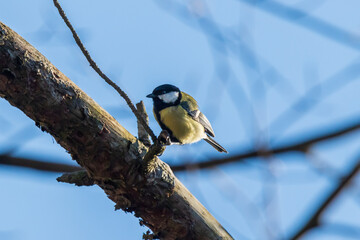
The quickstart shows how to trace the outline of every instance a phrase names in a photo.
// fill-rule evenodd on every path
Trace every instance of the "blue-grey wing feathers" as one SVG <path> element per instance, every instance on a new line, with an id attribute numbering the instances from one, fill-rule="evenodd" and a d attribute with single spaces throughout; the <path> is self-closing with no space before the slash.
<path id="1" fill-rule="evenodd" d="M 180 104 L 188 113 L 193 119 L 201 124 L 204 128 L 206 133 L 208 134 L 204 140 L 214 147 L 217 151 L 227 153 L 226 149 L 225 149 L 218 143 L 213 139 L 210 137 L 215 137 L 214 131 L 213 130 L 209 121 L 204 114 L 200 112 L 201 111 L 197 109 L 193 110 L 190 110 L 190 107 L 188 103 L 184 101 L 185 102 L 181 102 Z"/>
<path id="2" fill-rule="evenodd" d="M 213 137 L 215 137 L 215 135 L 211 125 L 209 121 L 204 114 L 200 112 L 201 111 L 197 109 L 191 111 L 189 106 L 187 102 L 181 102 L 180 104 L 188 113 L 193 119 L 201 124 L 204 128 L 206 133 Z"/>
<path id="3" fill-rule="evenodd" d="M 191 111 L 189 115 L 194 117 L 193 118 L 193 119 L 199 122 L 204 128 L 206 133 L 213 137 L 215 137 L 215 135 L 211 125 L 209 121 L 203 113 L 202 113 L 198 110 L 193 110 L 195 111 Z"/>

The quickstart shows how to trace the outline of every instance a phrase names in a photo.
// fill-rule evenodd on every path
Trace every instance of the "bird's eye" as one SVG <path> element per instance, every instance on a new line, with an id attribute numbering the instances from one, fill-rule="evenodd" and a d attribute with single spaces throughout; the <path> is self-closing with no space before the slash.
<path id="1" fill-rule="evenodd" d="M 165 89 L 163 92 L 162 90 L 162 94 L 165 94 L 166 93 Z"/>

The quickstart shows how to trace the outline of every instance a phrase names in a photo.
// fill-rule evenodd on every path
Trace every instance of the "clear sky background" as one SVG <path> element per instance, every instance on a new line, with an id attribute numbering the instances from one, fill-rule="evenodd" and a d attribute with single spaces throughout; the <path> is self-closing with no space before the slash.
<path id="1" fill-rule="evenodd" d="M 293 0 L 289 1 L 213 0 L 204 1 L 196 0 L 177 1 L 169 0 L 127 1 L 61 0 L 61 4 L 88 50 L 101 69 L 126 92 L 135 103 L 143 99 L 150 114 L 153 103 L 145 97 L 157 86 L 164 83 L 174 84 L 197 99 L 200 107 L 212 124 L 218 142 L 228 149 L 230 156 L 261 146 L 279 146 L 337 128 L 359 120 L 360 68 L 360 2 L 355 0 Z M 328 192 L 332 190 L 340 176 L 348 172 L 359 156 L 360 133 L 358 131 L 314 146 L 310 156 L 299 153 L 281 154 L 267 160 L 254 158 L 208 170 L 176 173 L 185 185 L 231 234 L 236 239 L 285 239 L 296 231 Z M 140 239 L 146 230 L 133 215 L 114 210 L 114 205 L 99 187 L 80 187 L 56 182 L 56 174 L 0 165 L 0 240 L 85 239 Z M 137 134 L 136 120 L 122 98 L 91 69 L 50 0 L 1 0 L 0 20 L 22 36 L 133 134 Z M 52 162 L 76 164 L 50 135 L 42 132 L 19 110 L 13 107 L 4 99 L 0 99 L 0 152 Z M 322 218 L 327 224 L 308 233 L 303 239 L 316 240 L 360 239 L 360 183 L 358 178 L 331 206 Z M 225 157 L 203 141 L 192 145 L 168 147 L 161 159 L 172 165 L 188 162 L 205 161 L 212 157 Z M 150 126 L 157 134 L 161 131 L 151 114 Z M 281 12 L 275 3 L 297 10 Z M 306 100 L 292 107 L 305 94 Z"/>

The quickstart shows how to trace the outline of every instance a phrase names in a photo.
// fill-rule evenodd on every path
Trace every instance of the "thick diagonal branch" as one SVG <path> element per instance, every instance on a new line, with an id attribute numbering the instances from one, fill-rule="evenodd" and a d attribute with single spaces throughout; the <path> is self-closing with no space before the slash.
<path id="1" fill-rule="evenodd" d="M 116 203 L 116 208 L 120 208 L 126 211 L 134 212 L 136 217 L 142 218 L 142 223 L 146 225 L 163 239 L 233 239 L 226 231 L 175 177 L 168 166 L 157 158 L 151 172 L 147 172 L 145 176 L 141 174 L 142 160 L 148 149 L 55 67 L 33 47 L 9 28 L 0 22 L 0 96 L 6 99 L 9 103 L 23 111 L 29 118 L 33 119 L 42 130 L 51 134 L 59 144 L 69 152 L 74 160 L 87 171 L 89 178 L 102 188 L 110 199 Z"/>

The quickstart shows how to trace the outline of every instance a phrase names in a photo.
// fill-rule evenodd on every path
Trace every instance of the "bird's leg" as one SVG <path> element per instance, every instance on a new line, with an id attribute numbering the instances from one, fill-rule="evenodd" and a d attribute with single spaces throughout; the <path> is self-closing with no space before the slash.
<path id="1" fill-rule="evenodd" d="M 160 143 L 163 145 L 171 145 L 172 143 L 171 141 L 169 132 L 166 130 L 162 130 L 158 138 Z"/>

